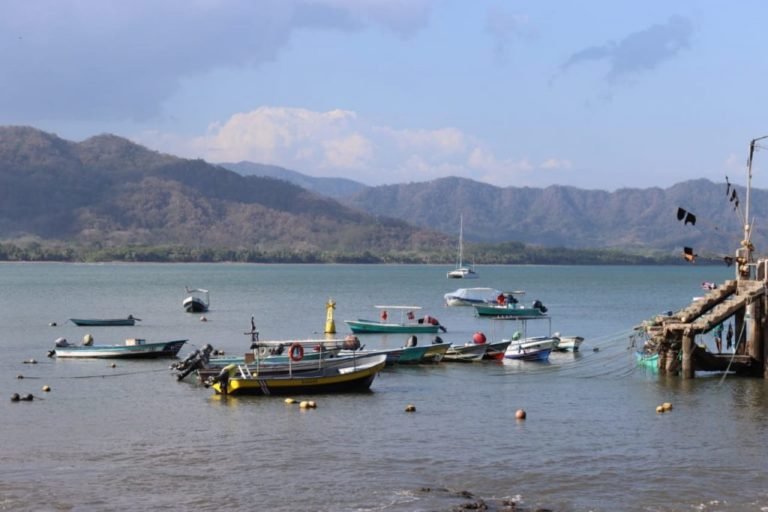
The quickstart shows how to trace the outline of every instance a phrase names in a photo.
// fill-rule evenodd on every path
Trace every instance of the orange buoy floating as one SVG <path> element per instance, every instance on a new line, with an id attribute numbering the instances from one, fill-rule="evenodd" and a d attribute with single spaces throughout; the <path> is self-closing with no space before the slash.
<path id="1" fill-rule="evenodd" d="M 518 409 L 515 414 L 515 418 L 518 420 L 522 420 L 526 419 L 527 415 L 525 410 L 521 409 Z"/>

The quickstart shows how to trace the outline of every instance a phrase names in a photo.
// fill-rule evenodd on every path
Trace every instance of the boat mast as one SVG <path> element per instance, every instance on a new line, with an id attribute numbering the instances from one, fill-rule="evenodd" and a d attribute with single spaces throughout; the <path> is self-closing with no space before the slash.
<path id="1" fill-rule="evenodd" d="M 460 225 L 459 248 L 459 259 L 458 266 L 461 267 L 463 266 L 463 214 L 460 214 Z"/>

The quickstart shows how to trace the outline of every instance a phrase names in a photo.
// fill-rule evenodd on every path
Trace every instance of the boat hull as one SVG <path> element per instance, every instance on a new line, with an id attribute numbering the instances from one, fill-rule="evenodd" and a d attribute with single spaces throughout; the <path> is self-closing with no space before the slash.
<path id="1" fill-rule="evenodd" d="M 396 333 L 433 334 L 438 332 L 439 326 L 426 323 L 422 324 L 415 323 L 411 324 L 389 323 L 380 322 L 372 320 L 361 320 L 346 320 L 345 322 L 349 327 L 353 333 L 357 334 L 376 333 Z"/>
<path id="2" fill-rule="evenodd" d="M 403 347 L 403 348 L 397 361 L 397 364 L 417 364 L 421 363 L 423 359 L 425 354 L 429 348 L 429 346 L 417 346 L 415 347 Z"/>
<path id="3" fill-rule="evenodd" d="M 77 326 L 87 326 L 91 327 L 98 326 L 135 326 L 136 318 L 108 319 L 77 319 L 73 318 L 69 320 Z"/>
<path id="4" fill-rule="evenodd" d="M 510 340 L 504 340 L 498 342 L 488 343 L 486 351 L 484 355 L 483 354 L 483 359 L 490 360 L 500 360 L 504 359 L 505 353 L 507 349 L 511 342 Z"/>
<path id="5" fill-rule="evenodd" d="M 512 342 L 505 351 L 504 357 L 508 359 L 530 361 L 546 361 L 553 350 L 557 348 L 558 338 L 543 336 L 541 337 L 534 337 L 523 340 Z"/>
<path id="6" fill-rule="evenodd" d="M 579 351 L 579 347 L 583 341 L 583 338 L 579 336 L 561 336 L 557 347 L 557 351 L 564 352 L 575 352 Z"/>
<path id="7" fill-rule="evenodd" d="M 225 389 L 219 381 L 212 386 L 218 394 L 239 395 L 269 395 L 304 394 L 355 392 L 368 391 L 374 379 L 384 366 L 386 357 L 382 354 L 369 358 L 368 362 L 361 358 L 357 359 L 359 364 L 342 368 L 325 368 L 299 375 L 292 375 L 288 373 L 281 375 L 254 375 L 247 377 L 230 378 Z"/>
<path id="8" fill-rule="evenodd" d="M 636 351 L 635 353 L 637 364 L 640 366 L 654 370 L 658 370 L 659 358 L 659 353 L 644 353 L 640 351 Z"/>
<path id="9" fill-rule="evenodd" d="M 224 367 L 230 364 L 243 365 L 247 367 L 249 372 L 277 376 L 285 374 L 289 372 L 296 375 L 316 372 L 321 368 L 343 367 L 348 365 L 354 356 L 352 355 L 341 355 L 322 359 L 318 358 L 310 359 L 305 358 L 298 362 L 287 361 L 281 362 L 272 361 L 272 357 L 252 363 L 245 363 L 244 358 L 225 358 L 230 360 L 224 365 L 223 362 L 213 358 L 204 368 L 197 369 L 198 376 L 201 382 L 204 382 L 210 378 L 218 376 Z"/>
<path id="10" fill-rule="evenodd" d="M 461 288 L 443 295 L 447 306 L 473 306 L 477 304 L 490 304 L 495 302 L 497 297 L 501 292 L 496 289 L 486 287 L 482 288 Z"/>
<path id="11" fill-rule="evenodd" d="M 505 353 L 504 358 L 512 360 L 531 361 L 544 361 L 548 360 L 552 350 L 551 348 L 543 348 L 541 349 L 533 349 L 516 353 Z"/>
<path id="12" fill-rule="evenodd" d="M 195 297 L 189 297 L 183 300 L 182 305 L 186 313 L 200 313 L 208 311 L 208 306 L 202 299 Z"/>
<path id="13" fill-rule="evenodd" d="M 447 278 L 452 279 L 477 279 L 478 276 L 473 269 L 465 268 L 458 268 L 447 273 Z"/>
<path id="14" fill-rule="evenodd" d="M 464 345 L 452 346 L 446 351 L 443 361 L 456 362 L 469 362 L 482 360 L 488 346 L 487 344 L 468 344 Z"/>
<path id="15" fill-rule="evenodd" d="M 53 353 L 59 358 L 111 358 L 115 359 L 126 358 L 152 358 L 175 357 L 187 340 L 175 340 L 170 342 L 147 343 L 132 345 L 103 345 L 56 347 Z"/>
<path id="16" fill-rule="evenodd" d="M 427 349 L 424 354 L 421 361 L 423 363 L 437 363 L 441 361 L 444 357 L 447 351 L 450 347 L 450 344 L 446 343 L 436 343 L 427 347 Z"/>
<path id="17" fill-rule="evenodd" d="M 542 318 L 547 316 L 539 308 L 525 307 L 515 304 L 506 305 L 490 304 L 474 304 L 475 311 L 478 316 L 494 317 L 501 318 L 519 318 L 523 319 Z"/>

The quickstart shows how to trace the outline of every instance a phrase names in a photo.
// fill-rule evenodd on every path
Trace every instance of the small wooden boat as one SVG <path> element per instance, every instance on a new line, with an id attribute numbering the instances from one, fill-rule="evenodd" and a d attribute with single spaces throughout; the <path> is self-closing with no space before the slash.
<path id="1" fill-rule="evenodd" d="M 70 321 L 79 326 L 87 326 L 91 327 L 96 326 L 134 326 L 136 321 L 142 320 L 131 315 L 125 318 L 107 319 L 83 319 L 71 318 Z"/>
<path id="2" fill-rule="evenodd" d="M 436 318 L 428 316 L 417 319 L 414 312 L 423 309 L 419 306 L 405 306 L 377 305 L 376 308 L 381 310 L 380 321 L 363 319 L 353 320 L 345 320 L 345 322 L 355 334 L 373 333 L 406 333 L 425 334 L 436 333 L 440 330 L 444 331 L 446 330 L 439 322 Z M 389 321 L 389 310 L 399 312 L 401 317 L 397 322 Z"/>
<path id="3" fill-rule="evenodd" d="M 330 356 L 326 358 L 304 359 L 295 363 L 289 359 L 282 362 L 269 361 L 268 358 L 255 361 L 249 358 L 246 362 L 232 362 L 227 365 L 213 364 L 209 364 L 202 367 L 197 370 L 198 378 L 200 382 L 204 383 L 214 378 L 220 374 L 224 368 L 232 365 L 241 366 L 251 373 L 257 373 L 261 375 L 281 375 L 288 371 L 296 375 L 314 372 L 321 368 L 341 367 L 346 366 L 353 357 L 359 358 L 361 356 L 349 353 L 348 355 Z"/>
<path id="4" fill-rule="evenodd" d="M 182 300 L 182 306 L 187 313 L 199 313 L 208 311 L 210 304 L 209 291 L 205 289 L 201 289 L 197 288 L 193 289 L 186 287 L 185 290 L 188 295 Z"/>
<path id="5" fill-rule="evenodd" d="M 398 359 L 396 364 L 417 364 L 421 363 L 426 353 L 430 346 L 414 346 L 412 347 L 404 347 L 402 348 Z"/>
<path id="6" fill-rule="evenodd" d="M 254 372 L 252 367 L 245 365 L 230 365 L 224 369 L 211 385 L 218 394 L 236 395 L 247 394 L 260 395 L 356 392 L 369 390 L 374 378 L 386 365 L 386 355 L 378 354 L 367 356 L 352 356 L 346 360 L 344 365 L 323 365 L 313 370 L 294 372 L 290 366 L 281 372 L 260 367 Z"/>
<path id="7" fill-rule="evenodd" d="M 437 363 L 442 360 L 449 349 L 451 345 L 447 343 L 439 342 L 432 344 L 428 346 L 422 358 L 421 363 Z"/>
<path id="8" fill-rule="evenodd" d="M 478 344 L 476 343 L 466 343 L 463 345 L 458 345 L 452 344 L 443 357 L 443 361 L 454 362 L 469 362 L 482 360 L 488 346 L 487 343 Z"/>
<path id="9" fill-rule="evenodd" d="M 575 352 L 579 351 L 579 347 L 584 340 L 584 338 L 579 336 L 560 336 L 557 332 L 553 335 L 559 339 L 556 350 L 560 352 Z"/>
<path id="10" fill-rule="evenodd" d="M 251 346 L 251 350 L 242 355 L 221 355 L 208 357 L 197 369 L 199 379 L 204 382 L 207 378 L 217 375 L 224 367 L 232 364 L 278 368 L 290 364 L 295 368 L 316 368 L 321 360 L 327 360 L 341 357 L 344 340 L 336 340 L 318 339 L 316 340 L 288 341 L 282 340 L 256 341 Z M 185 368 L 173 368 L 181 371 L 182 376 L 185 372 Z M 295 346 L 301 346 L 300 350 Z"/>
<path id="11" fill-rule="evenodd" d="M 551 352 L 557 347 L 558 339 L 551 336 L 536 336 L 517 340 L 512 340 L 504 355 L 505 359 L 521 360 L 526 361 L 547 361 Z"/>
<path id="12" fill-rule="evenodd" d="M 517 302 L 505 302 L 502 304 L 475 304 L 473 305 L 478 316 L 491 317 L 510 319 L 530 319 L 546 317 L 547 308 L 537 299 L 529 308 Z"/>
<path id="13" fill-rule="evenodd" d="M 85 343 L 81 345 L 71 345 L 65 340 L 60 338 L 56 343 L 55 348 L 48 353 L 49 357 L 68 358 L 150 358 L 175 357 L 187 339 L 159 342 L 148 342 L 143 339 L 129 338 L 123 344 L 107 345 L 102 345 Z"/>
<path id="14" fill-rule="evenodd" d="M 488 343 L 485 354 L 483 355 L 483 359 L 490 360 L 500 360 L 504 359 L 506 350 L 511 343 L 511 340 L 500 340 L 502 341 L 492 342 Z"/>
<path id="15" fill-rule="evenodd" d="M 638 365 L 652 370 L 658 370 L 659 358 L 658 352 L 653 352 L 653 353 L 636 350 L 635 353 L 636 360 Z"/>

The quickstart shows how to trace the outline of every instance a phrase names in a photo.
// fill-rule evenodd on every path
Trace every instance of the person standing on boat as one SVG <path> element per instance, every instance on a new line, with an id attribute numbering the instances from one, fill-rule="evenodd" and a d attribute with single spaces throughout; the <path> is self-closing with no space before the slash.
<path id="1" fill-rule="evenodd" d="M 381 311 L 380 317 L 382 322 L 386 322 L 388 318 L 388 314 L 386 309 L 385 309 Z"/>
<path id="2" fill-rule="evenodd" d="M 722 353 L 722 339 L 723 327 L 722 322 L 715 327 L 713 331 L 716 348 L 718 354 Z"/>
<path id="3" fill-rule="evenodd" d="M 732 351 L 731 350 L 733 346 L 733 331 L 732 324 L 729 324 L 728 330 L 726 334 L 726 347 L 728 351 Z"/>

